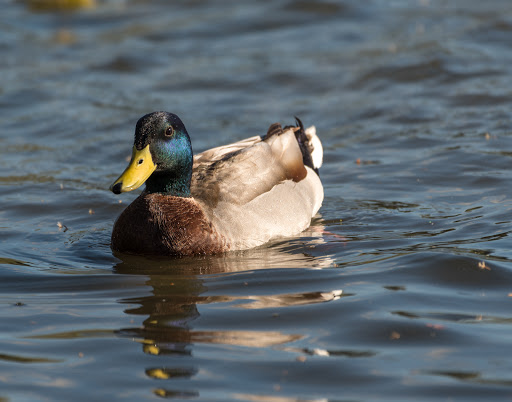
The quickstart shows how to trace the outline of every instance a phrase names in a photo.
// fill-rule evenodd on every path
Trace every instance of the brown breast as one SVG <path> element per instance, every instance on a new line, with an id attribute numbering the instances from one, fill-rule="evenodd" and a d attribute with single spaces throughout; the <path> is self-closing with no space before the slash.
<path id="1" fill-rule="evenodd" d="M 229 250 L 229 246 L 223 238 L 206 218 L 201 208 L 193 198 L 186 198 L 147 193 L 143 192 L 136 200 L 125 209 L 116 221 L 113 228 L 111 246 L 114 251 L 135 254 L 158 255 L 180 255 L 213 254 Z"/>

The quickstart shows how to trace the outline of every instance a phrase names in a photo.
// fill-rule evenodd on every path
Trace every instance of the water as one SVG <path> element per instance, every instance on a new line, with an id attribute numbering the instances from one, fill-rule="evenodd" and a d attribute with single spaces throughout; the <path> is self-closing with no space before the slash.
<path id="1" fill-rule="evenodd" d="M 4 1 L 0 18 L 0 401 L 121 400 L 288 401 L 511 400 L 512 392 L 511 334 L 512 270 L 509 234 L 511 230 L 512 70 L 512 9 L 508 0 L 478 1 L 279 1 L 249 4 L 236 2 L 88 1 L 89 7 L 65 10 L 40 1 Z M 168 110 L 181 116 L 191 134 L 195 152 L 264 132 L 275 120 L 290 125 L 297 114 L 306 125 L 315 124 L 326 150 L 321 175 L 327 196 L 309 231 L 249 251 L 202 258 L 158 259 L 113 255 L 108 245 L 114 219 L 137 194 L 113 195 L 107 188 L 125 167 L 137 118 L 153 110 Z"/>

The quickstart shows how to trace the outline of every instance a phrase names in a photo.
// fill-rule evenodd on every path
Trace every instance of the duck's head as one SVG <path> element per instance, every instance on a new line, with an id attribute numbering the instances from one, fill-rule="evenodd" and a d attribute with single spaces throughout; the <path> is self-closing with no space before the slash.
<path id="1" fill-rule="evenodd" d="M 186 197 L 190 196 L 190 184 L 192 172 L 193 156 L 190 138 L 184 125 L 177 115 L 166 112 L 154 112 L 144 116 L 137 121 L 135 132 L 135 137 L 131 160 L 128 167 L 115 182 L 111 185 L 110 190 L 116 194 L 136 189 L 146 182 L 146 191 L 153 193 L 159 193 Z"/>

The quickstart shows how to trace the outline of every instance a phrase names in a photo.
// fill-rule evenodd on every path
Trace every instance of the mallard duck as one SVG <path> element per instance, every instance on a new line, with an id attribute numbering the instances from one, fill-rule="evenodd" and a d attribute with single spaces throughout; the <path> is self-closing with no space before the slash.
<path id="1" fill-rule="evenodd" d="M 231 144 L 214 148 L 193 156 L 191 141 L 183 122 L 177 115 L 166 112 L 154 112 L 141 117 L 136 124 L 134 144 L 130 164 L 109 189 L 116 194 L 134 190 L 146 183 L 145 190 L 123 211 L 114 224 L 111 242 L 112 250 L 125 253 L 152 255 L 184 255 L 211 254 L 253 248 L 278 237 L 295 235 L 306 229 L 323 202 L 323 188 L 317 171 L 322 163 L 323 149 L 313 126 L 306 131 L 298 118 L 296 126 L 281 127 L 280 123 L 272 124 L 265 136 L 256 136 Z"/>

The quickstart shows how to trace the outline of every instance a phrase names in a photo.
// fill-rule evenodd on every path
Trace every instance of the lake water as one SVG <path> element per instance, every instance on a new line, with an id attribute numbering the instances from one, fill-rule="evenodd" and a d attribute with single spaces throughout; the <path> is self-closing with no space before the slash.
<path id="1" fill-rule="evenodd" d="M 512 177 L 512 8 L 509 0 L 279 1 L 274 2 L 98 0 L 81 1 L 83 7 L 67 8 L 65 0 L 3 1 L 0 25 L 0 401 L 134 401 L 167 399 L 213 401 L 484 401 L 512 399 Z M 211 257 L 154 259 L 113 255 L 108 244 L 114 220 L 138 194 L 113 195 L 107 188 L 123 169 L 131 152 L 134 124 L 141 115 L 158 109 L 176 113 L 185 121 L 196 152 L 264 132 L 273 121 L 291 125 L 298 115 L 307 126 L 315 124 L 325 147 L 324 165 L 320 172 L 325 188 L 325 201 L 309 230 L 294 238 L 284 238 L 254 250 Z"/>

